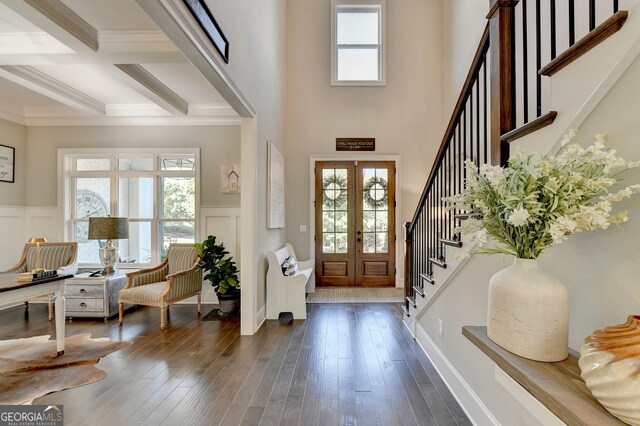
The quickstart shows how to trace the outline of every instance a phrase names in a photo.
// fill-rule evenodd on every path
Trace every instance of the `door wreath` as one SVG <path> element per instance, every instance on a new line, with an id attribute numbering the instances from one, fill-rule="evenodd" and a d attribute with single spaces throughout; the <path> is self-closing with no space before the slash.
<path id="1" fill-rule="evenodd" d="M 386 179 L 379 177 L 370 177 L 363 186 L 364 198 L 365 202 L 370 205 L 375 207 L 377 209 L 387 206 L 388 198 L 388 185 Z"/>

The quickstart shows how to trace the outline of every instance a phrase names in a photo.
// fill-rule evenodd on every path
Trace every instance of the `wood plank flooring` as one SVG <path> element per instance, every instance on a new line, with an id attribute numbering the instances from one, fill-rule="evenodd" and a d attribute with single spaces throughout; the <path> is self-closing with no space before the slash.
<path id="1" fill-rule="evenodd" d="M 471 424 L 426 357 L 402 324 L 400 304 L 308 304 L 308 320 L 282 326 L 276 321 L 267 321 L 254 336 L 240 336 L 239 321 L 199 321 L 194 306 L 172 305 L 167 330 L 159 331 L 159 309 L 141 308 L 127 312 L 123 326 L 119 328 L 117 318 L 105 323 L 100 320 L 77 320 L 67 322 L 67 335 L 90 333 L 95 337 L 108 337 L 115 340 L 133 340 L 132 346 L 103 358 L 97 365 L 108 372 L 108 377 L 97 383 L 48 395 L 35 400 L 33 404 L 64 404 L 65 425 L 366 425 L 467 425 Z M 46 306 L 32 304 L 26 320 L 22 306 L 0 311 L 0 340 L 55 333 L 55 325 L 47 320 Z M 203 313 L 208 312 L 213 306 L 203 306 Z"/>

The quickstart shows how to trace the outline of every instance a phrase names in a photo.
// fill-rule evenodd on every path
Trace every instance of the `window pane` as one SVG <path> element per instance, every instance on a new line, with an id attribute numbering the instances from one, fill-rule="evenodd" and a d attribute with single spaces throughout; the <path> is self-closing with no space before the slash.
<path id="1" fill-rule="evenodd" d="M 100 246 L 98 240 L 86 240 L 86 237 L 84 241 L 78 241 L 78 263 L 89 263 L 100 264 L 99 251 Z M 85 229 L 88 229 L 88 223 L 83 222 L 81 223 L 76 223 L 74 227 L 74 232 L 76 235 L 80 232 L 77 227 L 85 227 Z"/>
<path id="2" fill-rule="evenodd" d="M 195 156 L 181 156 L 177 155 L 175 156 L 165 156 L 160 158 L 160 170 L 167 171 L 190 171 L 195 170 Z"/>
<path id="3" fill-rule="evenodd" d="M 162 178 L 162 185 L 163 213 L 163 218 L 182 218 L 189 219 L 195 217 L 195 178 Z"/>
<path id="4" fill-rule="evenodd" d="M 76 170 L 81 171 L 99 171 L 110 170 L 110 159 L 88 159 L 85 158 L 81 159 L 76 159 Z"/>
<path id="5" fill-rule="evenodd" d="M 78 178 L 76 181 L 76 208 L 75 217 L 79 219 L 85 219 L 91 217 L 107 217 L 110 213 L 110 180 L 107 178 Z"/>
<path id="6" fill-rule="evenodd" d="M 173 221 L 171 222 L 162 222 L 160 226 L 160 239 L 162 246 L 162 259 L 170 244 L 175 243 L 195 243 L 195 229 L 194 222 L 186 221 Z"/>
<path id="7" fill-rule="evenodd" d="M 151 222 L 129 222 L 129 238 L 125 240 L 121 240 L 119 246 L 119 261 L 123 263 L 151 263 Z"/>
<path id="8" fill-rule="evenodd" d="M 119 178 L 119 193 L 118 202 L 119 206 L 119 216 L 131 218 L 153 218 L 153 178 Z"/>
<path id="9" fill-rule="evenodd" d="M 137 171 L 153 170 L 153 157 L 146 158 L 118 158 L 118 170 L 126 171 L 130 170 Z"/>
<path id="10" fill-rule="evenodd" d="M 378 48 L 358 48 L 356 49 L 338 48 L 338 56 L 337 79 L 340 81 L 379 81 Z"/>
<path id="11" fill-rule="evenodd" d="M 337 12 L 337 44 L 378 44 L 379 40 L 379 14 L 376 12 Z"/>

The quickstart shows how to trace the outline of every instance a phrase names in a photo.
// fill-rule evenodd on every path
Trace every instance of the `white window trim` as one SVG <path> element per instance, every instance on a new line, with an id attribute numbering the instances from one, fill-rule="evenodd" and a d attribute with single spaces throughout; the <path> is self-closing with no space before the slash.
<path id="1" fill-rule="evenodd" d="M 386 86 L 386 0 L 331 0 L 331 86 Z M 342 6 L 353 6 L 354 8 L 370 6 L 380 6 L 380 36 L 379 80 L 373 81 L 369 80 L 365 81 L 353 81 L 355 80 L 343 81 L 337 80 L 337 34 L 336 9 Z"/>
<path id="2" fill-rule="evenodd" d="M 195 187 L 195 203 L 194 234 L 197 240 L 199 233 L 200 211 L 200 148 L 164 148 L 160 149 L 144 148 L 66 148 L 57 150 L 58 162 L 58 204 L 59 216 L 63 222 L 63 241 L 73 241 L 72 210 L 72 204 L 70 200 L 75 190 L 71 187 L 72 177 L 77 174 L 73 167 L 73 158 L 110 158 L 113 166 L 114 159 L 123 157 L 130 158 L 145 156 L 190 155 L 195 156 Z M 115 173 L 122 177 L 160 177 L 183 176 L 185 172 L 167 171 L 157 170 L 158 165 L 154 163 L 154 170 L 150 171 L 100 171 L 90 172 L 93 177 L 110 177 Z M 153 266 L 159 262 L 157 234 L 152 233 L 152 257 L 151 264 L 146 263 L 142 264 L 120 263 L 116 266 L 120 269 L 147 267 Z M 90 264 L 84 263 L 79 265 L 82 268 L 100 268 L 101 264 Z M 149 221 L 153 224 L 161 222 L 160 218 L 142 219 L 133 221 Z M 154 189 L 154 207 L 159 209 L 160 203 L 155 198 L 158 191 Z M 154 187 L 159 184 L 154 180 Z M 113 209 L 113 199 L 111 207 Z"/>

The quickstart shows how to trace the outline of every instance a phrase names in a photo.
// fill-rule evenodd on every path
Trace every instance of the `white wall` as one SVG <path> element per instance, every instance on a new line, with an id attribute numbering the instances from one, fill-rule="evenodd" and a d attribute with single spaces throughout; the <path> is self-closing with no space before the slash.
<path id="1" fill-rule="evenodd" d="M 15 183 L 0 182 L 0 206 L 23 206 L 25 203 L 25 190 L 26 186 L 25 179 L 26 160 L 27 156 L 26 147 L 26 128 L 21 125 L 1 119 L 0 120 L 0 145 L 15 147 L 15 170 L 14 168 L 15 179 Z"/>
<path id="2" fill-rule="evenodd" d="M 640 195 L 618 204 L 618 209 L 629 211 L 630 219 L 620 229 L 614 226 L 607 230 L 601 230 L 575 235 L 561 245 L 548 250 L 539 258 L 542 268 L 563 281 L 569 289 L 570 313 L 569 343 L 572 349 L 578 350 L 586 337 L 594 330 L 610 325 L 624 322 L 629 314 L 637 314 L 640 303 L 640 287 L 636 281 L 640 262 Z M 493 363 L 459 333 L 463 325 L 486 325 L 487 286 L 491 275 L 511 263 L 511 259 L 500 256 L 487 257 L 478 255 L 473 257 L 447 287 L 419 322 L 438 349 L 501 424 L 544 425 L 514 400 L 494 378 Z M 640 87 L 637 83 L 640 76 L 640 59 L 636 59 L 580 127 L 579 142 L 589 144 L 594 133 L 608 133 L 608 144 L 627 159 L 640 160 L 640 123 L 636 114 L 640 107 Z M 634 170 L 624 176 L 625 183 L 640 183 L 640 170 Z M 533 135 L 528 141 L 535 146 L 548 146 L 543 137 Z M 437 330 L 438 318 L 444 321 L 444 336 L 440 337 Z"/>
<path id="3" fill-rule="evenodd" d="M 283 152 L 286 163 L 286 212 L 287 218 L 286 237 L 293 245 L 299 257 L 305 259 L 309 257 L 310 241 L 314 232 L 300 233 L 299 225 L 309 225 L 309 160 L 312 155 L 341 155 L 335 151 L 335 138 L 340 137 L 376 137 L 376 155 L 401 154 L 401 220 L 406 221 L 411 219 L 442 136 L 440 79 L 441 31 L 441 1 L 431 0 L 387 1 L 386 35 L 387 49 L 387 85 L 383 87 L 330 87 L 330 31 L 331 5 L 329 0 L 296 0 L 288 2 L 288 55 L 286 148 Z M 400 228 L 397 233 L 400 240 L 404 235 Z"/>
<path id="4" fill-rule="evenodd" d="M 486 16 L 489 10 L 489 0 L 447 0 L 442 2 L 442 102 L 444 126 L 448 122 L 461 90 L 472 60 L 487 22 Z"/>
<path id="5" fill-rule="evenodd" d="M 284 148 L 284 99 L 286 75 L 285 60 L 286 8 L 287 2 L 279 0 L 233 0 L 208 0 L 207 4 L 230 42 L 229 64 L 224 66 L 225 70 L 257 113 L 257 168 L 256 172 L 257 192 L 257 210 L 249 213 L 257 215 L 257 239 L 255 243 L 257 255 L 256 276 L 257 293 L 255 307 L 259 317 L 264 318 L 265 297 L 266 251 L 276 249 L 284 244 L 284 229 L 267 229 L 266 217 L 267 213 L 267 141 L 271 139 L 287 158 Z"/>

